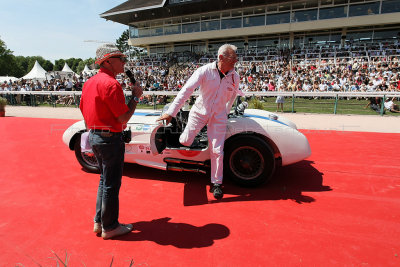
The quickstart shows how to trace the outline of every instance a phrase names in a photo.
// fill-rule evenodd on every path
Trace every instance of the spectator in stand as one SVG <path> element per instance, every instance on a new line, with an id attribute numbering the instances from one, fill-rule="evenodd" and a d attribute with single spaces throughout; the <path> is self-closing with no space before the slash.
<path id="1" fill-rule="evenodd" d="M 65 90 L 66 91 L 72 91 L 73 85 L 73 83 L 68 79 L 67 79 L 64 84 Z"/>
<path id="2" fill-rule="evenodd" d="M 367 93 L 368 92 L 372 92 L 375 91 L 375 87 L 372 80 L 370 80 L 366 88 Z"/>
<path id="3" fill-rule="evenodd" d="M 320 84 L 319 85 L 319 91 L 322 92 L 327 92 L 328 90 L 328 82 L 326 80 L 322 80 Z"/>
<path id="4" fill-rule="evenodd" d="M 388 91 L 389 87 L 385 80 L 384 79 L 378 87 L 378 91 Z"/>
<path id="5" fill-rule="evenodd" d="M 397 88 L 397 82 L 395 81 L 393 81 L 389 84 L 388 91 L 392 92 L 396 92 L 400 90 Z"/>
<path id="6" fill-rule="evenodd" d="M 350 87 L 350 91 L 352 92 L 356 92 L 360 90 L 360 89 L 359 85 L 355 82 L 352 82 L 351 86 Z"/>
<path id="7" fill-rule="evenodd" d="M 303 85 L 302 87 L 302 91 L 309 92 L 311 91 L 312 87 L 309 82 L 308 80 L 305 80 Z"/>
<path id="8" fill-rule="evenodd" d="M 341 91 L 341 86 L 340 88 L 339 81 L 336 79 L 334 79 L 332 83 L 332 90 L 335 91 Z"/>
<path id="9" fill-rule="evenodd" d="M 319 83 L 316 79 L 313 83 L 312 87 L 312 91 L 314 92 L 318 92 L 319 90 Z"/>
<path id="10" fill-rule="evenodd" d="M 270 81 L 268 84 L 268 91 L 275 91 L 275 85 L 273 81 Z"/>

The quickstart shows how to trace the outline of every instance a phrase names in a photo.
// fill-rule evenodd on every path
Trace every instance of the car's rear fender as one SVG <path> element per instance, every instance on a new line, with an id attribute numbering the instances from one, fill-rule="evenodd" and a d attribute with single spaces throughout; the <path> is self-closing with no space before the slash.
<path id="1" fill-rule="evenodd" d="M 80 136 L 81 133 L 86 131 L 86 127 L 84 121 L 82 120 L 83 121 L 79 121 L 70 126 L 64 133 L 62 138 L 65 145 L 66 145 L 71 149 L 69 150 L 74 150 L 74 144 L 77 137 Z"/>
<path id="2" fill-rule="evenodd" d="M 259 118 L 236 118 L 229 120 L 227 131 L 227 138 L 239 134 L 252 132 L 256 133 L 264 140 L 270 144 L 272 149 L 274 149 L 274 154 L 282 159 L 282 166 L 297 162 L 306 158 L 311 154 L 311 151 L 307 140 L 304 135 L 294 128 L 290 127 L 284 123 L 276 121 Z"/>

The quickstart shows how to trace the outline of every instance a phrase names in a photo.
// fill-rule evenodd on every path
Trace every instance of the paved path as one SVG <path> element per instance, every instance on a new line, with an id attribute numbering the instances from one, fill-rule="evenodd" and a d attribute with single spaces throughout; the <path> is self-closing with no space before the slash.
<path id="1" fill-rule="evenodd" d="M 331 130 L 342 131 L 372 132 L 395 133 L 400 133 L 400 117 L 372 115 L 345 115 L 323 114 L 318 114 L 284 113 L 283 115 L 296 123 L 299 129 Z M 78 108 L 60 107 L 55 108 L 49 107 L 38 107 L 6 106 L 6 116 L 24 117 L 47 118 L 79 119 L 83 118 Z"/>

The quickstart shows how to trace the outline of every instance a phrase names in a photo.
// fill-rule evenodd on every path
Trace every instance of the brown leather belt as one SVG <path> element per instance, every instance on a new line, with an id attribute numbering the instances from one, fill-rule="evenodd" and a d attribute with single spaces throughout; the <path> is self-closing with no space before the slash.
<path id="1" fill-rule="evenodd" d="M 98 134 L 103 137 L 110 137 L 115 135 L 119 135 L 122 133 L 120 132 L 111 132 L 110 130 L 106 129 L 91 129 L 91 131 Z"/>

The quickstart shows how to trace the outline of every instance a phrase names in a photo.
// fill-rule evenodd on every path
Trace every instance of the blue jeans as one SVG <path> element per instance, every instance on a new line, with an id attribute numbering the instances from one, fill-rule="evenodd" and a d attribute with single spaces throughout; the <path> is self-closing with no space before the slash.
<path id="1" fill-rule="evenodd" d="M 98 223 L 102 223 L 103 231 L 109 231 L 115 229 L 119 224 L 118 218 L 119 216 L 119 191 L 121 186 L 122 174 L 124 162 L 125 145 L 122 139 L 122 134 L 115 134 L 110 137 L 105 137 L 101 135 L 101 133 L 90 131 L 89 138 L 89 142 L 99 164 L 101 174 L 98 189 L 96 205 L 96 212 L 94 221 Z"/>

